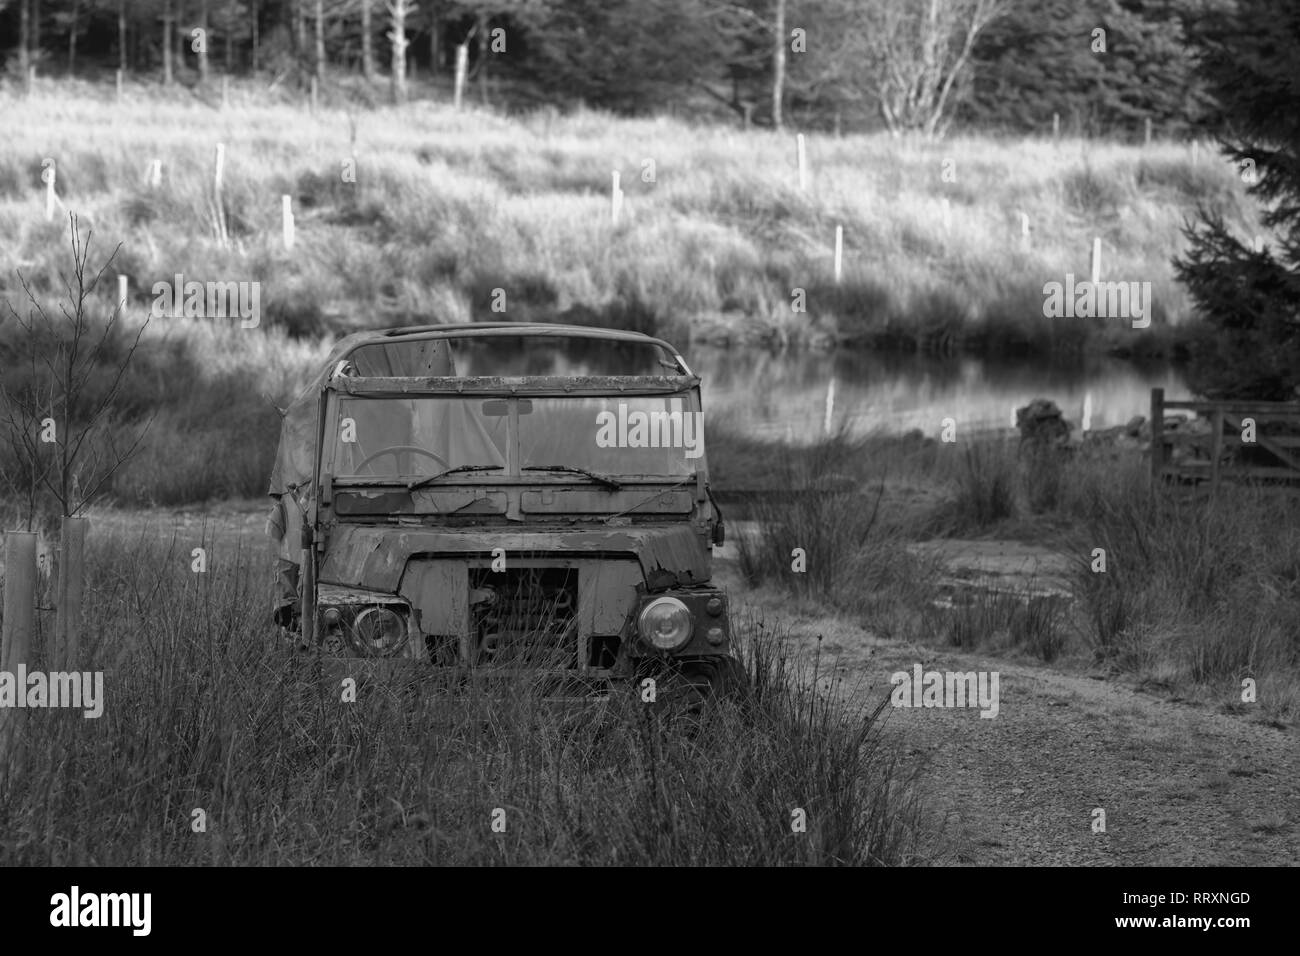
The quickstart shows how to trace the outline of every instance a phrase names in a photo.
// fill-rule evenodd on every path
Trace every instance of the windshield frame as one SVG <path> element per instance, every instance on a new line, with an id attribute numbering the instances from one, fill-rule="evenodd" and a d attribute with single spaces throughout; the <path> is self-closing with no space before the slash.
<path id="1" fill-rule="evenodd" d="M 336 487 L 406 486 L 421 475 L 336 476 L 335 464 L 339 441 L 339 419 L 342 399 L 499 397 L 509 401 L 505 467 L 499 470 L 476 470 L 449 474 L 422 488 L 491 484 L 597 484 L 592 478 L 570 472 L 528 471 L 521 470 L 519 400 L 533 398 L 616 398 L 680 396 L 689 401 L 693 395 L 695 408 L 702 412 L 699 377 L 694 375 L 635 376 L 453 377 L 362 377 L 336 373 L 325 385 L 324 417 L 317 470 L 321 482 Z M 702 448 L 692 475 L 618 473 L 610 476 L 622 484 L 641 485 L 707 481 L 707 452 Z"/>
<path id="2" fill-rule="evenodd" d="M 410 397 L 448 393 L 521 398 L 571 395 L 585 395 L 600 397 L 674 394 L 697 390 L 702 381 L 695 375 L 588 376 L 474 376 L 383 377 L 336 374 L 324 385 L 328 390 L 344 392 L 350 395 L 382 397 Z"/>

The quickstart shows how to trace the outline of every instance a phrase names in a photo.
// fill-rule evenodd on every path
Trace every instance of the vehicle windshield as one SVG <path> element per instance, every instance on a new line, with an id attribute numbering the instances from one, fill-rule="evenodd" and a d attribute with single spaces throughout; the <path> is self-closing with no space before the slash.
<path id="1" fill-rule="evenodd" d="M 659 476 L 677 478 L 694 475 L 704 453 L 704 438 L 697 392 L 670 395 L 495 398 L 456 396 L 425 396 L 406 398 L 339 397 L 333 472 L 337 478 L 404 479 L 433 476 L 453 468 L 484 470 L 484 478 L 498 468 L 503 476 L 535 477 L 526 470 L 561 466 L 583 469 L 605 476 Z"/>

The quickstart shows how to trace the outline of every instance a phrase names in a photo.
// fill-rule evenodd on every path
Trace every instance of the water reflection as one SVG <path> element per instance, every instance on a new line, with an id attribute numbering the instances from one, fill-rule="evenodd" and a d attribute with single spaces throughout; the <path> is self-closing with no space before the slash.
<path id="1" fill-rule="evenodd" d="M 939 358 L 895 353 L 860 352 L 820 353 L 781 353 L 697 345 L 686 353 L 687 360 L 704 381 L 703 402 L 708 417 L 723 416 L 751 434 L 808 441 L 823 429 L 829 381 L 835 380 L 833 401 L 835 421 L 847 416 L 855 433 L 879 429 L 898 433 L 917 428 L 937 437 L 944 418 L 954 418 L 958 428 L 1010 427 L 1015 409 L 1036 397 L 1051 398 L 1078 429 L 1087 401 L 1092 429 L 1123 424 L 1136 415 L 1149 415 L 1151 387 L 1163 387 L 1169 400 L 1192 398 L 1180 371 L 1166 363 L 1138 363 L 1099 357 L 1068 365 L 1050 363 L 1043 359 Z"/>
<path id="2" fill-rule="evenodd" d="M 1091 428 L 1107 428 L 1149 413 L 1151 387 L 1163 387 L 1169 400 L 1192 398 L 1180 371 L 1167 363 L 1140 363 L 1096 356 L 1066 365 L 1033 358 L 936 357 L 890 352 L 844 351 L 835 353 L 787 352 L 695 345 L 684 353 L 690 367 L 703 378 L 703 405 L 708 418 L 725 418 L 747 433 L 798 441 L 811 440 L 823 430 L 829 382 L 834 380 L 833 409 L 835 421 L 846 417 L 855 433 L 881 430 L 900 433 L 916 428 L 937 437 L 945 418 L 953 418 L 959 430 L 1007 427 L 1014 423 L 1014 409 L 1039 396 L 1055 401 L 1077 430 L 1089 405 Z M 639 344 L 611 341 L 510 337 L 475 343 L 458 339 L 454 344 L 458 374 L 542 375 L 665 374 L 656 350 Z"/>

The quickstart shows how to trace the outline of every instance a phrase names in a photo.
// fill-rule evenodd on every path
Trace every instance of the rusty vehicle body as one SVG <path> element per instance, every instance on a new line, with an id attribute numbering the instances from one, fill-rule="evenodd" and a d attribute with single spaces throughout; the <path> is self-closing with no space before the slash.
<path id="1" fill-rule="evenodd" d="M 704 694 L 735 675 L 727 597 L 711 580 L 712 546 L 723 541 L 723 522 L 709 491 L 698 378 L 669 343 L 637 333 L 572 326 L 477 323 L 363 332 L 340 341 L 317 378 L 285 412 L 271 492 L 277 503 L 270 529 L 280 546 L 278 620 L 300 645 L 332 656 L 403 661 L 439 668 L 518 670 L 605 682 L 670 676 Z M 566 374 L 548 374 L 547 357 L 571 349 L 601 357 L 595 368 L 568 365 Z"/>

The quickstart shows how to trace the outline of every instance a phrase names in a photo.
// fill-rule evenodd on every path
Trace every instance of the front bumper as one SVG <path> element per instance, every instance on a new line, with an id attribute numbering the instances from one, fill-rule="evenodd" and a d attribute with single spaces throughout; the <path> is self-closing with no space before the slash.
<path id="1" fill-rule="evenodd" d="M 491 555 L 481 560 L 418 559 L 410 562 L 397 594 L 322 583 L 317 587 L 316 645 L 330 657 L 431 663 L 449 669 L 491 668 L 498 673 L 513 671 L 602 678 L 631 677 L 655 662 L 723 657 L 730 653 L 732 640 L 726 593 L 709 584 L 647 590 L 636 561 L 514 557 L 506 569 L 493 570 Z M 648 603 L 663 597 L 674 597 L 690 611 L 692 625 L 689 638 L 672 650 L 657 649 L 641 635 L 637 621 Z M 353 632 L 359 618 L 372 608 L 384 608 L 400 615 L 405 628 L 405 638 L 390 650 L 378 654 Z"/>

